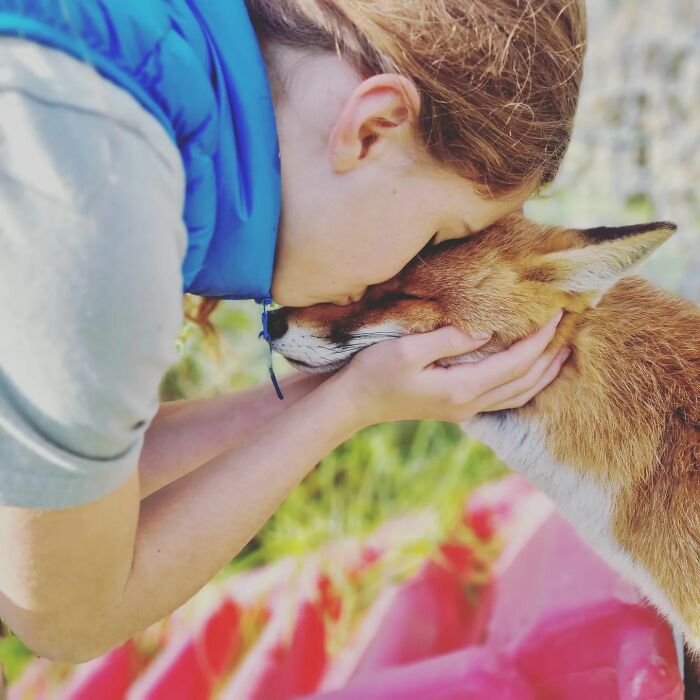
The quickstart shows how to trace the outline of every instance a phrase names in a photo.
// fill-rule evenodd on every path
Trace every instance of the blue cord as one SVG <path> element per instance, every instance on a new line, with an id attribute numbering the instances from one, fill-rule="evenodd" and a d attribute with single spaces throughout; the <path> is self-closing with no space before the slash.
<path id="1" fill-rule="evenodd" d="M 272 361 L 272 348 L 271 344 L 272 340 L 269 335 L 268 328 L 268 305 L 272 303 L 272 299 L 268 296 L 262 300 L 263 309 L 262 316 L 262 330 L 259 334 L 259 338 L 264 338 L 268 345 L 269 356 L 268 359 L 268 369 L 271 380 L 276 392 L 277 396 L 282 401 L 284 397 L 274 371 Z"/>

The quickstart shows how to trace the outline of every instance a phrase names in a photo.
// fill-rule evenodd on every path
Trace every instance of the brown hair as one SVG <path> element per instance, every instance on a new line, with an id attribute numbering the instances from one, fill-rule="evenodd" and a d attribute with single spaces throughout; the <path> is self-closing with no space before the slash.
<path id="1" fill-rule="evenodd" d="M 579 92 L 586 35 L 585 0 L 245 0 L 252 20 L 261 41 L 311 51 L 335 51 L 352 65 L 363 78 L 382 73 L 398 73 L 412 79 L 421 94 L 420 134 L 429 154 L 473 183 L 483 195 L 507 195 L 531 183 L 548 184 L 553 180 L 569 144 Z M 208 321 L 207 313 L 196 315 L 197 321 Z"/>
<path id="2" fill-rule="evenodd" d="M 221 301 L 215 298 L 201 297 L 185 293 L 183 303 L 184 319 L 198 325 L 205 339 L 211 341 L 216 345 L 218 336 L 214 325 L 210 317 Z"/>
<path id="3" fill-rule="evenodd" d="M 569 144 L 580 85 L 585 44 L 585 8 L 583 0 L 245 0 L 260 39 L 305 50 L 336 51 L 364 77 L 384 73 L 399 73 L 409 78 L 417 85 L 422 101 L 419 129 L 429 153 L 492 196 L 511 193 L 536 178 L 542 185 L 552 181 Z"/>

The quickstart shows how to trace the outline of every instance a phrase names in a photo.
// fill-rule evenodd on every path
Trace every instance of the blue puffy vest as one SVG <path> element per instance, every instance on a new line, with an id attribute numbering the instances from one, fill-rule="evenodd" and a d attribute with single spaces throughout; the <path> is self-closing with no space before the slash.
<path id="1" fill-rule="evenodd" d="M 279 216 L 281 193 L 278 141 L 270 90 L 258 42 L 242 0 L 0 0 L 0 32 L 25 37 L 62 50 L 93 65 L 101 74 L 132 94 L 143 106 L 158 119 L 180 150 L 186 174 L 187 188 L 183 216 L 188 232 L 188 247 L 183 266 L 184 291 L 206 296 L 226 298 L 253 298 L 259 301 L 269 297 Z"/>

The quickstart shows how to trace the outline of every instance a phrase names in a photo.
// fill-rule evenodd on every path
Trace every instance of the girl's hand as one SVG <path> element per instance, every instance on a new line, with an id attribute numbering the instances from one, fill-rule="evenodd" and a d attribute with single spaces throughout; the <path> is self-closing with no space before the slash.
<path id="1" fill-rule="evenodd" d="M 359 353 L 350 364 L 334 377 L 333 381 L 343 385 L 345 397 L 353 405 L 353 414 L 360 426 L 394 420 L 431 419 L 462 423 L 479 413 L 523 406 L 555 378 L 570 353 L 569 348 L 553 349 L 548 347 L 554 336 L 561 316 L 561 312 L 540 330 L 503 351 L 473 363 L 441 367 L 432 364 L 440 359 L 474 351 L 488 342 L 488 338 L 474 339 L 453 327 L 445 327 L 429 333 L 411 335 L 379 343 Z"/>

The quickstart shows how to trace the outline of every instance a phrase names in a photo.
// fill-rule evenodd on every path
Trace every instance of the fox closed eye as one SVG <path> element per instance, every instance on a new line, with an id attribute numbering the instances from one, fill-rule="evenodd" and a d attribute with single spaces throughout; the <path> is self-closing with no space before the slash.
<path id="1" fill-rule="evenodd" d="M 395 291 L 389 292 L 381 296 L 377 301 L 383 305 L 403 301 L 419 301 L 423 300 L 423 297 L 406 291 L 397 290 Z"/>

